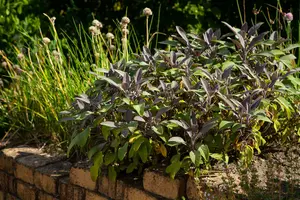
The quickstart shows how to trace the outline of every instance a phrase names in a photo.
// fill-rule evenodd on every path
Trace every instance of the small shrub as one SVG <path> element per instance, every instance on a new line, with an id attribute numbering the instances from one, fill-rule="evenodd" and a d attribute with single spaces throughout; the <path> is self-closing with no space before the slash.
<path id="1" fill-rule="evenodd" d="M 96 179 L 102 167 L 107 165 L 110 178 L 115 179 L 118 172 L 123 171 L 130 173 L 136 170 L 140 172 L 147 165 L 156 165 L 160 163 L 167 163 L 166 172 L 173 178 L 181 169 L 187 173 L 192 169 L 196 177 L 200 174 L 202 168 L 209 168 L 212 163 L 219 160 L 227 163 L 231 160 L 240 157 L 241 162 L 246 166 L 251 162 L 254 152 L 260 153 L 260 149 L 264 144 L 270 145 L 275 141 L 283 142 L 299 133 L 299 109 L 298 98 L 299 78 L 293 75 L 296 71 L 294 62 L 295 56 L 289 53 L 291 49 L 299 47 L 299 45 L 284 46 L 285 39 L 278 36 L 277 32 L 271 33 L 268 39 L 263 39 L 269 34 L 266 32 L 258 34 L 257 32 L 262 23 L 257 24 L 248 29 L 248 25 L 244 24 L 241 29 L 236 29 L 223 22 L 233 33 L 221 35 L 220 30 L 214 31 L 210 28 L 201 36 L 193 34 L 186 34 L 182 28 L 177 27 L 178 36 L 173 36 L 177 41 L 166 41 L 162 43 L 174 46 L 172 51 L 155 50 L 154 55 L 146 46 L 138 58 L 129 62 L 123 60 L 111 65 L 109 70 L 100 69 L 104 75 L 98 76 L 93 86 L 86 93 L 76 97 L 72 109 L 68 111 L 75 123 L 75 130 L 68 151 L 68 155 L 75 145 L 88 150 L 88 157 L 95 162 L 91 170 L 92 179 Z"/>

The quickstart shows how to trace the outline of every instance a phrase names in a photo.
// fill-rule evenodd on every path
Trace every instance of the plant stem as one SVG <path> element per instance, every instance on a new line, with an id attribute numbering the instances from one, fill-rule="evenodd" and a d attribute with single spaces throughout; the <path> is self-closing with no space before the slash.
<path id="1" fill-rule="evenodd" d="M 148 26 L 149 16 L 146 16 L 146 47 L 149 48 L 149 33 Z"/>
<path id="2" fill-rule="evenodd" d="M 236 0 L 238 10 L 241 23 L 241 25 L 243 25 L 243 21 L 241 12 L 239 4 L 239 0 Z"/>

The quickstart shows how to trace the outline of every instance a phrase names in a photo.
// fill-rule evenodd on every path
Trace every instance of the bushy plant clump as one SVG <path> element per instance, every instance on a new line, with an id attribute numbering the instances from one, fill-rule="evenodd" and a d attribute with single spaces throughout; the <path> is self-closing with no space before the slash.
<path id="1" fill-rule="evenodd" d="M 280 37 L 276 31 L 269 34 L 268 32 L 258 33 L 261 22 L 249 28 L 246 22 L 240 29 L 235 28 L 224 22 L 231 32 L 222 36 L 220 30 L 208 29 L 203 35 L 187 34 L 182 28 L 177 27 L 178 36 L 173 36 L 176 40 L 161 42 L 173 46 L 171 51 L 156 49 L 152 51 L 145 46 L 142 53 L 134 60 L 127 62 L 123 59 L 116 63 L 110 65 L 110 69 L 98 69 L 103 75 L 96 75 L 97 79 L 92 87 L 86 93 L 76 97 L 71 110 L 62 112 L 70 117 L 65 119 L 73 121 L 74 133 L 68 151 L 69 155 L 75 146 L 79 146 L 95 164 L 91 168 L 91 177 L 95 180 L 103 167 L 107 167 L 109 175 L 113 180 L 121 170 L 130 173 L 136 170 L 141 172 L 145 166 L 154 165 L 161 163 L 167 164 L 166 172 L 173 178 L 181 170 L 186 173 L 192 172 L 197 177 L 203 168 L 208 168 L 217 161 L 227 162 L 239 157 L 242 164 L 246 165 L 250 163 L 255 152 L 260 154 L 262 145 L 270 146 L 295 139 L 300 133 L 299 92 L 300 82 L 298 70 L 295 65 L 295 56 L 289 52 L 300 44 L 285 45 L 286 39 Z"/>

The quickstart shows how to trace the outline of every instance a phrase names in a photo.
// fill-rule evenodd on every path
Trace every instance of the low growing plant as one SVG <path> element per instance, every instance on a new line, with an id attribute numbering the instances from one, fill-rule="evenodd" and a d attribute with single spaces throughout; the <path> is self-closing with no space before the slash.
<path id="1" fill-rule="evenodd" d="M 300 80 L 295 73 L 299 71 L 294 63 L 295 56 L 289 52 L 294 48 L 298 48 L 300 44 L 285 45 L 286 40 L 278 36 L 277 32 L 270 33 L 258 33 L 261 22 L 249 28 L 246 22 L 241 29 L 235 28 L 224 22 L 231 32 L 222 36 L 220 30 L 208 29 L 202 36 L 193 34 L 186 34 L 182 28 L 177 27 L 178 36 L 174 36 L 176 41 L 165 41 L 164 44 L 173 45 L 171 52 L 157 49 L 153 52 L 145 46 L 142 53 L 137 59 L 127 62 L 123 60 L 110 65 L 110 69 L 99 69 L 104 75 L 96 75 L 97 79 L 92 87 L 83 94 L 76 97 L 71 110 L 63 112 L 71 117 L 65 119 L 73 121 L 74 133 L 68 151 L 69 156 L 75 146 L 79 146 L 83 152 L 87 152 L 88 158 L 92 160 L 94 164 L 91 168 L 91 175 L 94 181 L 103 167 L 107 167 L 110 178 L 115 179 L 118 173 L 122 171 L 130 173 L 136 170 L 140 173 L 145 166 L 167 163 L 166 172 L 173 178 L 180 170 L 198 176 L 217 161 L 227 162 L 238 158 L 246 166 L 250 163 L 255 152 L 260 153 L 262 146 L 276 144 L 291 140 L 299 133 L 299 92 Z"/>

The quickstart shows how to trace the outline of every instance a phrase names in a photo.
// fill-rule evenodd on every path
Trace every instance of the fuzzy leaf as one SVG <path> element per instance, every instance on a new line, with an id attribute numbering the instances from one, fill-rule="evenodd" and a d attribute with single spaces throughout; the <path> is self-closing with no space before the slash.
<path id="1" fill-rule="evenodd" d="M 176 136 L 175 137 L 171 137 L 168 141 L 168 145 L 171 146 L 176 146 L 180 144 L 186 145 L 186 143 L 183 138 Z"/>
<path id="2" fill-rule="evenodd" d="M 68 148 L 67 155 L 69 156 L 71 149 L 76 145 L 77 145 L 82 148 L 86 143 L 88 138 L 90 135 L 90 129 L 89 127 L 85 129 L 85 130 L 78 134 L 72 139 L 70 144 Z"/>
<path id="3" fill-rule="evenodd" d="M 123 146 L 118 149 L 118 159 L 121 161 L 124 159 L 127 153 L 128 146 L 128 142 L 126 142 Z"/>

